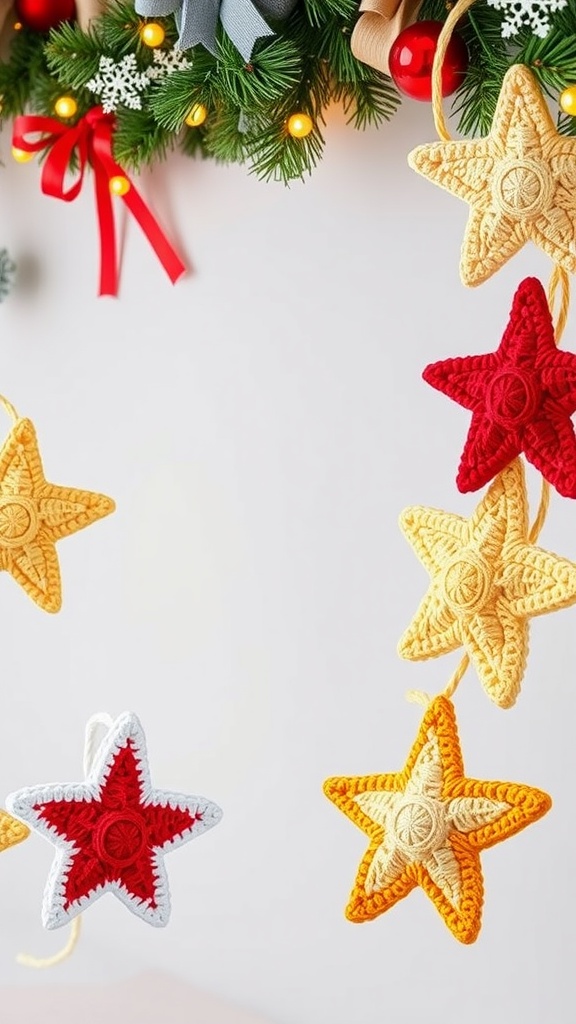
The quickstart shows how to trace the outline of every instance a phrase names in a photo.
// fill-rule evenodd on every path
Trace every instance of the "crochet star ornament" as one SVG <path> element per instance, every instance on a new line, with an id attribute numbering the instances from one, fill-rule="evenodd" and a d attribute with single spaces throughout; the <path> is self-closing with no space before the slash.
<path id="1" fill-rule="evenodd" d="M 205 798 L 153 789 L 150 781 L 144 733 L 136 715 L 127 713 L 118 718 L 99 747 L 92 769 L 84 782 L 76 784 L 42 785 L 19 790 L 7 798 L 8 809 L 56 847 L 56 855 L 44 894 L 42 921 L 47 930 L 60 927 L 78 915 L 106 892 L 113 892 L 130 911 L 151 925 L 166 926 L 170 915 L 170 895 L 164 861 L 165 854 L 215 826 L 221 818 L 221 809 Z"/>
<path id="2" fill-rule="evenodd" d="M 55 546 L 56 541 L 81 529 L 114 511 L 114 502 L 109 498 L 97 493 L 59 486 L 49 483 L 45 479 L 34 426 L 29 419 L 17 419 L 0 452 L 0 569 L 8 571 L 35 603 L 47 612 L 57 612 L 61 606 L 61 583 L 58 559 Z"/>
<path id="3" fill-rule="evenodd" d="M 499 707 L 508 708 L 515 704 L 527 662 L 529 618 L 569 606 L 576 602 L 576 565 L 529 542 L 528 503 L 522 463 L 516 458 L 495 480 L 469 520 L 440 510 L 416 506 L 404 510 L 399 525 L 432 579 L 431 583 L 412 622 L 399 642 L 399 655 L 410 660 L 422 660 L 439 656 L 464 646 L 473 662 L 486 693 Z"/>
<path id="4" fill-rule="evenodd" d="M 0 810 L 0 853 L 9 848 L 18 844 L 26 839 L 30 833 L 28 827 L 1 809 Z"/>
<path id="5" fill-rule="evenodd" d="M 563 496 L 576 498 L 576 438 L 571 418 L 576 409 L 576 354 L 557 349 L 551 316 L 545 292 L 538 279 L 528 278 L 521 283 L 515 295 L 509 322 L 497 352 L 443 360 L 427 366 L 422 375 L 428 383 L 472 412 L 472 420 L 461 460 L 456 482 L 460 492 L 474 491 L 487 483 L 521 452 Z"/>
<path id="6" fill-rule="evenodd" d="M 475 941 L 480 930 L 483 899 L 483 880 L 479 854 L 483 850 L 505 840 L 545 814 L 552 802 L 542 791 L 514 783 L 482 781 L 465 777 L 453 705 L 442 695 L 429 704 L 403 771 L 393 774 L 330 778 L 323 784 L 326 796 L 370 837 L 370 845 L 360 865 L 346 911 L 347 918 L 356 923 L 375 919 L 420 885 L 456 938 L 465 944 Z"/>
<path id="7" fill-rule="evenodd" d="M 484 139 L 460 141 L 442 141 L 419 147 L 408 156 L 410 166 L 424 176 L 470 204 L 470 213 L 462 248 L 460 272 L 463 283 L 472 286 L 483 283 L 531 239 L 567 272 L 576 272 L 576 139 L 558 133 L 538 83 L 527 67 L 516 64 L 505 74 L 490 133 Z"/>

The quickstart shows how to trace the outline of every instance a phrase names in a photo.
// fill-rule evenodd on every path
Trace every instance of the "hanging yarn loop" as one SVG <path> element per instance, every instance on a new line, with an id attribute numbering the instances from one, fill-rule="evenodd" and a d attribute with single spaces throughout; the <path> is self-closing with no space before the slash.
<path id="1" fill-rule="evenodd" d="M 14 423 L 18 421 L 19 416 L 15 408 L 12 404 L 7 398 L 0 394 L 0 403 L 3 407 Z"/>
<path id="2" fill-rule="evenodd" d="M 84 774 L 87 776 L 91 771 L 103 740 L 102 729 L 107 734 L 114 723 L 110 715 L 100 712 L 91 716 L 86 725 L 83 759 Z M 40 958 L 25 954 L 18 954 L 16 959 L 19 965 L 34 969 L 48 969 L 58 965 L 68 959 L 73 953 L 78 943 L 81 932 L 81 914 L 71 922 L 68 940 L 61 950 L 52 956 L 44 958 Z M 13 407 L 0 395 L 0 401 L 13 411 Z"/>
<path id="3" fill-rule="evenodd" d="M 81 930 L 81 917 L 77 917 L 71 924 L 69 936 L 67 943 L 63 948 L 51 957 L 39 958 L 26 954 L 19 954 L 16 958 L 18 964 L 29 968 L 42 970 L 51 968 L 58 965 L 68 959 L 74 951 L 78 943 Z"/>
<path id="4" fill-rule="evenodd" d="M 556 345 L 560 343 L 567 322 L 570 300 L 570 280 L 567 271 L 556 264 L 552 271 L 548 288 L 548 301 L 551 312 L 555 319 L 555 331 Z M 550 502 L 551 488 L 547 480 L 542 476 L 539 504 L 535 518 L 530 528 L 528 537 L 531 544 L 536 544 L 547 516 Z M 442 693 L 445 697 L 450 699 L 455 693 L 470 664 L 470 659 L 468 655 L 464 655 Z M 470 0 L 462 0 L 463 4 L 470 6 Z"/>
<path id="5" fill-rule="evenodd" d="M 405 697 L 407 701 L 411 703 L 417 704 L 423 707 L 428 707 L 434 698 L 424 691 L 413 689 L 406 691 Z"/>
<path id="6" fill-rule="evenodd" d="M 442 68 L 453 31 L 457 23 L 475 2 L 475 0 L 459 0 L 450 12 L 438 39 L 437 45 L 434 57 L 432 72 L 432 109 L 436 130 L 440 138 L 444 141 L 450 141 L 451 137 L 444 113 L 442 99 Z"/>
<path id="7" fill-rule="evenodd" d="M 83 761 L 84 772 L 85 776 L 89 775 L 92 769 L 99 749 L 103 740 L 114 724 L 112 717 L 106 713 L 98 712 L 91 716 L 86 724 L 85 731 L 85 737 Z M 104 728 L 105 734 L 101 735 Z"/>

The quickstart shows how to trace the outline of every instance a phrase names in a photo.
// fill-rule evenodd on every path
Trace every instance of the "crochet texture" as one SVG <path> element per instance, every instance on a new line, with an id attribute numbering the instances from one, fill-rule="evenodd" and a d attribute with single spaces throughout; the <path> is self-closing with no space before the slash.
<path id="1" fill-rule="evenodd" d="M 470 213 L 462 248 L 460 273 L 463 284 L 475 286 L 489 278 L 530 239 L 541 247 L 553 261 L 569 272 L 576 272 L 576 140 L 558 133 L 538 84 L 527 67 L 515 64 L 505 75 L 489 136 L 476 140 L 437 142 L 416 148 L 408 157 L 410 166 L 424 176 L 470 204 Z"/>
<path id="2" fill-rule="evenodd" d="M 93 769 L 83 783 L 39 786 L 23 789 L 7 797 L 8 809 L 56 846 L 56 855 L 45 890 L 42 917 L 47 929 L 59 927 L 76 916 L 107 891 L 113 892 L 134 914 L 153 925 L 166 926 L 170 915 L 170 896 L 163 855 L 213 827 L 221 818 L 221 809 L 204 798 L 151 789 L 144 734 L 136 715 L 126 713 L 118 719 L 99 748 Z"/>
<path id="3" fill-rule="evenodd" d="M 28 827 L 8 814 L 0 808 L 0 853 L 5 850 L 21 842 L 27 838 L 30 833 Z"/>
<path id="4" fill-rule="evenodd" d="M 27 419 L 18 419 L 11 430 L 0 452 L 0 568 L 9 572 L 35 603 L 48 612 L 57 612 L 61 606 L 61 581 L 55 542 L 87 526 L 115 510 L 114 502 L 109 498 L 97 493 L 58 486 L 47 482 L 45 478 L 33 423 Z"/>
<path id="5" fill-rule="evenodd" d="M 479 852 L 502 841 L 541 817 L 551 807 L 551 799 L 540 790 L 514 783 L 479 781 L 465 777 L 453 705 L 440 695 L 428 707 L 403 771 L 393 774 L 330 778 L 323 786 L 327 797 L 370 837 L 370 845 L 360 865 L 345 915 L 353 922 L 364 922 L 384 913 L 420 884 L 454 935 L 463 943 L 472 943 L 480 932 L 483 897 L 483 882 Z"/>
<path id="6" fill-rule="evenodd" d="M 527 658 L 529 618 L 576 603 L 576 565 L 528 542 L 528 502 L 522 465 L 516 458 L 495 480 L 469 520 L 440 510 L 416 506 L 406 509 L 400 519 L 401 528 L 431 577 L 431 583 L 412 622 L 398 644 L 400 656 L 412 660 L 422 660 L 441 655 L 464 646 L 472 659 L 486 693 L 501 708 L 513 706 L 519 692 Z"/>
<path id="7" fill-rule="evenodd" d="M 428 383 L 472 412 L 472 420 L 457 475 L 457 486 L 461 492 L 475 491 L 487 483 L 521 452 L 563 496 L 576 498 L 576 438 L 571 418 L 576 409 L 576 354 L 557 350 L 549 306 L 544 289 L 537 279 L 528 278 L 521 283 L 515 295 L 509 322 L 498 349 L 491 353 L 443 360 L 427 366 L 422 375 Z"/>

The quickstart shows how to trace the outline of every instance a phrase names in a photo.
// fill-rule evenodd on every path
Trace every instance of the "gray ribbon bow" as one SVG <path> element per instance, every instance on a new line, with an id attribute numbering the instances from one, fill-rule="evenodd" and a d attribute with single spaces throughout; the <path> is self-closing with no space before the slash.
<path id="1" fill-rule="evenodd" d="M 260 12 L 271 18 L 283 19 L 291 13 L 299 0 L 257 0 L 257 4 L 251 0 L 136 0 L 135 6 L 136 12 L 147 17 L 156 17 L 174 14 L 179 34 L 177 45 L 183 51 L 201 43 L 212 53 L 216 52 L 216 29 L 219 21 L 241 55 L 248 63 L 257 38 L 274 34 Z"/>

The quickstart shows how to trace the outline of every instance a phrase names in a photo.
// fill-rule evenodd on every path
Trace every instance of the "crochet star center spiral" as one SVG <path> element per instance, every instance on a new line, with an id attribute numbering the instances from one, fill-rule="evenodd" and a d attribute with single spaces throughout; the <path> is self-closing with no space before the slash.
<path id="1" fill-rule="evenodd" d="M 541 389 L 536 374 L 524 371 L 518 368 L 507 368 L 495 374 L 488 383 L 486 391 L 486 410 L 494 422 L 503 427 L 515 429 L 529 422 L 533 417 L 540 403 L 541 397 Z"/>
<path id="2" fill-rule="evenodd" d="M 0 496 L 0 546 L 7 548 L 19 548 L 33 540 L 39 530 L 39 522 L 36 504 L 31 500 L 22 496 L 15 497 L 10 495 Z"/>
<path id="3" fill-rule="evenodd" d="M 512 157 L 501 161 L 494 176 L 492 192 L 494 204 L 501 212 L 515 218 L 524 220 L 528 217 L 536 217 L 544 211 L 550 203 L 553 185 L 552 178 L 549 168 L 543 161 L 525 158 L 519 159 Z"/>
<path id="4" fill-rule="evenodd" d="M 100 859 L 114 867 L 126 867 L 134 864 L 145 850 L 148 836 L 146 826 L 140 815 L 128 809 L 116 812 L 110 812 L 103 816 L 95 831 L 94 842 L 95 849 Z"/>
<path id="5" fill-rule="evenodd" d="M 442 846 L 449 833 L 449 828 L 444 805 L 439 801 L 430 797 L 411 795 L 402 800 L 398 806 L 390 828 L 396 840 L 397 846 L 404 851 L 408 858 L 416 861 Z"/>
<path id="6" fill-rule="evenodd" d="M 460 554 L 447 565 L 440 580 L 440 586 L 447 604 L 457 616 L 469 616 L 481 610 L 491 595 L 494 577 L 494 571 L 489 562 L 476 552 L 470 551 Z"/>

